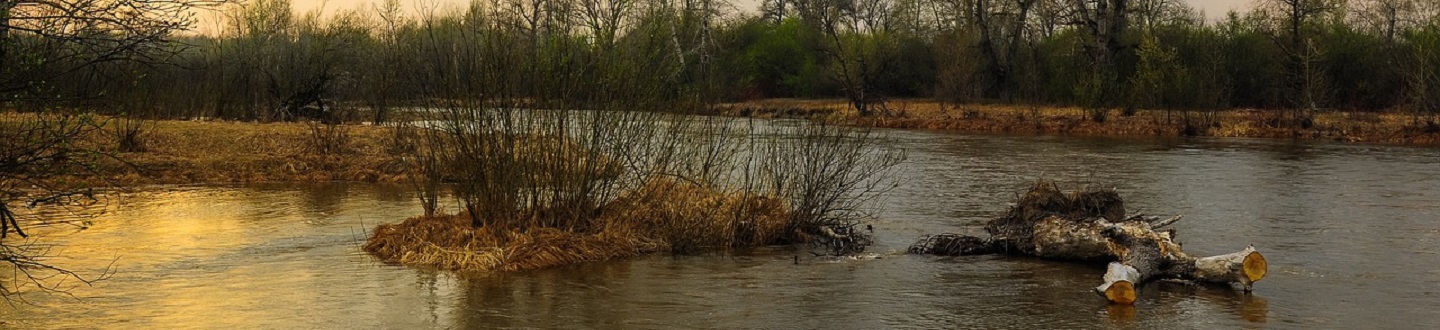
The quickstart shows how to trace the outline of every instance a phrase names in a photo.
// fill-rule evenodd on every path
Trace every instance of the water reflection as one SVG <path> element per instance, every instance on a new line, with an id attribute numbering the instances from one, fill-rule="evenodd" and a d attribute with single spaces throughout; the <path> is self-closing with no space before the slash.
<path id="1" fill-rule="evenodd" d="M 1128 328 L 1133 326 L 1138 312 L 1136 306 L 1132 305 L 1110 304 L 1105 307 L 1105 313 L 1109 320 L 1111 326 L 1118 327 L 1124 327 Z"/>
<path id="2" fill-rule="evenodd" d="M 113 279 L 74 291 L 82 300 L 46 295 L 26 295 L 34 304 L 0 310 L 5 326 L 25 328 L 207 328 L 229 326 L 252 328 L 824 328 L 853 329 L 900 328 L 1259 328 L 1279 326 L 1334 328 L 1432 328 L 1440 325 L 1435 287 L 1439 287 L 1440 197 L 1440 154 L 1429 149 L 1289 143 L 1263 140 L 1174 139 L 1151 141 L 1073 138 L 973 136 L 895 130 L 885 145 L 908 150 L 898 174 L 903 183 L 887 198 L 876 222 L 879 260 L 858 262 L 792 261 L 795 252 L 782 249 L 735 256 L 655 257 L 511 274 L 468 276 L 380 264 L 357 247 L 375 223 L 399 221 L 420 212 L 405 186 L 268 184 L 239 187 L 167 187 L 124 196 L 125 204 L 92 219 L 78 220 L 57 212 L 43 218 L 91 224 L 88 230 L 69 225 L 39 226 L 32 232 L 63 254 L 50 261 L 82 271 L 100 270 L 119 257 Z M 943 258 L 899 254 L 922 234 L 970 229 L 999 213 L 1021 188 L 1041 176 L 1059 181 L 1120 189 L 1130 210 L 1187 215 L 1176 227 L 1187 251 L 1203 255 L 1229 253 L 1254 242 L 1271 261 L 1271 273 L 1250 296 L 1231 288 L 1160 283 L 1142 286 L 1140 303 L 1132 307 L 1107 305 L 1091 291 L 1104 271 L 1101 266 L 997 256 Z"/>

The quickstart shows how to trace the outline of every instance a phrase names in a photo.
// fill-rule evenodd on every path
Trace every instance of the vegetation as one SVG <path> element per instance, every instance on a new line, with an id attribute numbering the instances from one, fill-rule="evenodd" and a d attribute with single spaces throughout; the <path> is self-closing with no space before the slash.
<path id="1" fill-rule="evenodd" d="M 22 114 L 5 113 L 0 125 L 0 224 L 0 265 L 10 269 L 11 277 L 0 281 L 0 296 L 8 300 L 26 287 L 45 291 L 64 291 L 60 284 L 67 281 L 87 283 L 108 277 L 111 269 L 102 270 L 98 275 L 87 276 L 45 263 L 50 249 L 36 243 L 23 230 L 16 211 L 21 204 L 30 209 L 97 201 L 94 192 L 88 186 L 69 183 L 64 177 L 98 173 L 100 161 L 116 160 L 115 155 L 86 142 L 84 138 L 102 131 L 108 122 L 90 112 L 61 110 L 63 100 L 85 100 L 95 104 L 106 92 L 95 87 L 99 84 L 123 84 L 139 73 L 132 70 L 151 64 L 166 63 L 179 52 L 167 39 L 193 23 L 193 11 L 209 3 L 203 0 L 107 1 L 54 1 L 0 0 L 0 109 L 17 109 L 30 112 Z M 136 142 L 140 135 L 136 125 L 134 130 L 119 130 L 121 149 L 132 150 L 144 149 Z M 143 97 L 107 100 L 121 113 L 141 104 Z M 93 90 L 81 94 L 76 90 Z"/>
<path id="2" fill-rule="evenodd" d="M 427 206 L 426 215 L 397 224 L 379 225 L 365 249 L 388 261 L 465 271 L 498 271 L 531 269 L 579 261 L 600 260 L 658 252 L 691 254 L 782 244 L 819 245 L 836 254 L 861 253 L 869 243 L 868 234 L 853 230 L 867 215 L 868 202 L 891 187 L 884 175 L 901 158 L 899 152 L 874 145 L 870 132 L 813 124 L 781 129 L 717 117 L 680 116 L 656 112 L 589 110 L 527 110 L 508 108 L 476 109 L 457 107 L 445 110 L 444 119 L 430 127 L 412 127 L 411 177 Z M 442 187 L 449 187 L 459 204 L 455 211 L 435 210 Z"/>
<path id="3" fill-rule="evenodd" d="M 1440 130 L 1431 128 L 1411 113 L 1399 112 L 1328 111 L 1314 114 L 1307 129 L 1284 124 L 1288 112 L 1249 109 L 1224 111 L 1131 109 L 1100 123 L 1090 120 L 1091 113 L 1078 107 L 1031 105 L 979 104 L 952 104 L 942 101 L 923 99 L 893 99 L 886 101 L 894 116 L 862 116 L 849 108 L 848 101 L 841 99 L 768 99 L 735 103 L 721 104 L 716 111 L 733 116 L 805 118 L 827 123 L 852 126 L 961 131 L 979 133 L 1024 134 L 1055 134 L 1081 136 L 1199 136 L 1304 139 L 1346 142 L 1421 145 L 1440 145 Z"/>
<path id="4" fill-rule="evenodd" d="M 72 196 L 82 184 L 53 184 L 77 176 L 133 183 L 148 172 L 201 179 L 221 162 L 253 169 L 219 180 L 318 179 L 409 180 L 426 206 L 425 218 L 444 224 L 469 219 L 463 230 L 491 235 L 481 241 L 503 245 L 527 239 L 505 233 L 555 231 L 569 235 L 607 235 L 645 242 L 631 251 L 666 250 L 685 253 L 763 244 L 835 240 L 864 216 L 864 203 L 887 186 L 879 178 L 900 156 L 872 144 L 868 131 L 806 125 L 785 134 L 696 114 L 754 114 L 756 109 L 723 108 L 720 103 L 776 98 L 843 98 L 838 122 L 873 126 L 937 128 L 988 124 L 989 130 L 1063 132 L 1121 130 L 1156 133 L 1264 136 L 1321 136 L 1349 140 L 1413 142 L 1412 133 L 1440 133 L 1440 6 L 1417 0 L 1263 0 L 1252 10 L 1211 22 L 1178 0 L 766 0 L 756 13 L 721 0 L 476 0 L 457 10 L 426 8 L 407 11 L 395 0 L 330 16 L 292 12 L 289 0 L 213 1 L 202 0 L 53 2 L 0 0 L 0 107 L 20 114 L 0 133 L 9 153 L 0 157 L 0 198 Z M 165 157 L 187 152 L 172 145 L 187 137 L 149 119 L 213 119 L 288 123 L 282 139 L 226 131 L 232 142 L 254 142 L 259 156 L 172 162 Z M 740 207 L 737 214 L 696 216 L 664 199 L 682 195 Z M 196 9 L 223 14 L 214 32 L 176 34 L 194 25 Z M 1370 135 L 1354 133 L 1377 125 L 1399 125 L 1403 130 Z M 460 202 L 457 210 L 441 210 L 437 199 L 452 193 Z M 1018 111 L 978 112 L 985 103 L 1010 105 Z M 687 225 L 657 229 L 643 224 L 676 222 L 682 217 Z M 1336 113 L 1332 110 L 1393 111 L 1387 115 Z M 934 98 L 935 105 L 911 106 L 910 98 Z M 416 220 L 401 224 L 420 231 L 433 223 Z M 859 242 L 828 243 L 842 254 Z M 110 175 L 141 164 L 130 179 Z M 686 194 L 655 193 L 656 186 L 685 190 Z M 277 155 L 304 155 L 296 161 L 276 161 Z M 785 219 L 772 223 L 753 220 L 771 216 Z M 1236 107 L 1262 110 L 1216 113 Z M 809 114 L 813 107 L 784 110 Z"/>
<path id="5" fill-rule="evenodd" d="M 587 261 L 597 261 L 657 252 L 694 253 L 730 248 L 742 248 L 781 243 L 779 236 L 793 236 L 784 231 L 790 218 L 781 200 L 750 194 L 713 192 L 684 181 L 658 179 L 604 207 L 602 213 L 586 223 L 594 229 L 581 230 L 556 228 L 551 226 L 520 227 L 496 226 L 472 227 L 468 216 L 419 217 L 397 224 L 381 224 L 364 248 L 384 259 L 401 263 L 451 270 L 478 271 L 504 271 L 527 270 Z"/>
<path id="6" fill-rule="evenodd" d="M 219 35 L 189 36 L 180 41 L 146 40 L 147 45 L 164 50 L 165 61 L 143 61 L 139 54 L 116 62 L 76 63 L 82 74 L 12 75 L 15 81 L 54 87 L 20 88 L 5 102 L 24 118 L 71 112 L 112 120 L 54 139 L 99 156 L 83 163 L 88 173 L 62 170 L 40 180 L 83 186 L 105 179 L 106 183 L 339 179 L 410 180 L 426 208 L 425 216 L 377 231 L 371 250 L 391 260 L 474 270 L 520 269 L 657 251 L 692 253 L 775 244 L 819 244 L 838 254 L 864 251 L 869 237 L 852 230 L 866 215 L 866 202 L 889 187 L 882 174 L 901 159 L 897 152 L 873 145 L 868 131 L 806 124 L 779 132 L 749 123 L 703 117 L 720 90 L 717 34 L 721 10 L 715 2 L 588 3 L 582 8 L 543 2 L 476 2 L 464 11 L 413 16 L 401 15 L 394 1 L 379 7 L 375 15 L 353 12 L 323 19 L 317 14 L 295 15 L 286 0 L 261 0 L 225 5 L 226 27 Z M 284 123 L 219 127 L 210 122 L 151 121 L 147 118 L 249 120 Z M 440 210 L 437 200 L 446 194 L 457 198 L 458 210 Z M 12 35 L 7 42 L 47 38 L 41 31 Z M 105 36 L 130 33 L 110 26 L 93 32 Z M 523 254 L 477 256 L 495 248 Z M 560 250 L 617 242 L 606 249 Z M 620 239 L 640 242 L 617 254 Z M 367 119 L 377 125 L 357 126 L 344 123 Z M 104 116 L 65 109 L 100 109 Z M 15 139 L 23 147 L 35 139 Z"/>
<path id="7" fill-rule="evenodd" d="M 1170 125 L 1196 125 L 1193 114 L 1228 108 L 1275 109 L 1286 126 L 1304 127 L 1312 115 L 1333 109 L 1409 111 L 1422 126 L 1433 120 L 1432 93 L 1440 55 L 1440 10 L 1432 2 L 1409 0 L 1263 0 L 1247 12 L 1236 12 L 1212 22 L 1179 0 L 965 0 L 959 1 L 865 0 L 844 1 L 766 0 L 758 13 L 720 1 L 563 1 L 477 0 L 458 12 L 426 8 L 407 12 L 395 1 L 329 16 L 291 13 L 288 0 L 256 0 L 225 5 L 223 30 L 166 44 L 171 65 L 153 66 L 125 62 L 86 66 L 78 73 L 53 77 L 34 68 L 67 67 L 63 56 L 50 62 L 13 66 L 8 85 L 34 81 L 44 86 L 10 87 L 9 99 L 63 99 L 78 106 L 94 102 L 101 93 L 112 99 L 149 100 L 129 111 L 148 116 L 258 120 L 316 119 L 386 121 L 398 107 L 428 105 L 448 77 L 479 72 L 438 72 L 433 60 L 479 60 L 492 67 L 514 65 L 478 80 L 514 79 L 514 88 L 499 90 L 478 84 L 471 89 L 493 93 L 485 98 L 571 103 L 593 109 L 611 95 L 600 93 L 629 83 L 657 86 L 657 98 L 705 103 L 770 98 L 842 97 L 863 116 L 891 114 L 885 99 L 921 97 L 960 103 L 1044 104 L 1081 107 L 1096 121 L 1117 109 L 1160 109 L 1174 112 Z M 514 57 L 496 57 L 485 49 L 435 48 L 481 40 L 516 46 Z M 6 57 L 19 65 L 46 48 L 21 47 Z M 563 85 L 543 86 L 542 78 L 525 74 L 563 75 Z M 28 33 L 16 32 L 10 42 L 28 42 Z"/>

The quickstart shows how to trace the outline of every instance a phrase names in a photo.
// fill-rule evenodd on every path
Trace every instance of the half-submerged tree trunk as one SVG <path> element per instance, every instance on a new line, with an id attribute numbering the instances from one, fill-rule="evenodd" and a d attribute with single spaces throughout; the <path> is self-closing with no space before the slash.
<path id="1" fill-rule="evenodd" d="M 1252 284 L 1265 276 L 1267 264 L 1263 256 L 1251 246 L 1239 252 L 1211 257 L 1193 257 L 1185 253 L 1174 239 L 1175 231 L 1161 229 L 1179 220 L 1180 216 L 1167 218 L 1139 215 L 1126 217 L 1123 201 L 1115 191 L 1108 190 L 1062 193 L 1053 183 L 1037 182 L 1004 216 L 989 222 L 985 227 L 991 236 L 983 237 L 944 234 L 927 237 L 909 248 L 910 253 L 946 255 L 970 255 L 1004 253 L 1030 255 L 1053 259 L 1090 262 L 1109 262 L 1104 282 L 1095 289 L 1112 303 L 1129 304 L 1135 302 L 1137 285 L 1152 279 L 1162 278 L 1219 283 L 1239 283 L 1247 293 L 1251 290 Z"/>

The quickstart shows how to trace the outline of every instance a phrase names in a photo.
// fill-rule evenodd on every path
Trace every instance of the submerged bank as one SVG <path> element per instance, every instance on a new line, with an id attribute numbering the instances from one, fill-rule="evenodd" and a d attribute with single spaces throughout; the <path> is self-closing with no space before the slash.
<path id="1" fill-rule="evenodd" d="M 808 118 L 834 124 L 864 127 L 940 130 L 974 133 L 1006 133 L 1093 136 L 1188 136 L 1272 138 L 1431 146 L 1440 145 L 1440 125 L 1404 113 L 1327 111 L 1316 113 L 1310 122 L 1294 123 L 1282 116 L 1280 111 L 1239 109 L 1209 112 L 1189 111 L 1137 110 L 1128 115 L 1117 109 L 1106 112 L 1103 121 L 1096 121 L 1088 110 L 1073 107 L 1007 105 L 946 104 L 933 100 L 892 100 L 885 103 L 890 115 L 864 117 L 858 115 L 844 99 L 803 100 L 799 99 L 765 99 L 737 103 L 723 104 L 717 107 L 722 115 L 742 117 L 777 118 Z"/>

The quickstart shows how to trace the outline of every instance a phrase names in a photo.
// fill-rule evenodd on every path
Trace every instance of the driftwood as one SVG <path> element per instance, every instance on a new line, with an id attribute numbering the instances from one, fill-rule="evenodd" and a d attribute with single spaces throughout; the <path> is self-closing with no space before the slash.
<path id="1" fill-rule="evenodd" d="M 1239 252 L 1211 257 L 1193 257 L 1184 252 L 1175 240 L 1176 231 L 1161 229 L 1180 220 L 1181 216 L 1161 217 L 1140 215 L 1126 216 L 1122 198 L 1112 190 L 1085 191 L 1068 194 L 1062 193 L 1054 184 L 1042 181 L 1037 183 L 1008 210 L 1005 216 L 988 222 L 985 228 L 990 237 L 981 237 L 946 234 L 930 236 L 909 247 L 909 253 L 945 255 L 1018 254 L 1063 260 L 1109 263 L 1101 285 L 1095 290 L 1113 303 L 1132 304 L 1136 298 L 1136 286 L 1149 280 L 1160 278 L 1219 283 L 1239 283 L 1247 293 L 1251 290 L 1252 284 L 1265 276 L 1267 266 L 1264 257 L 1251 246 Z"/>

